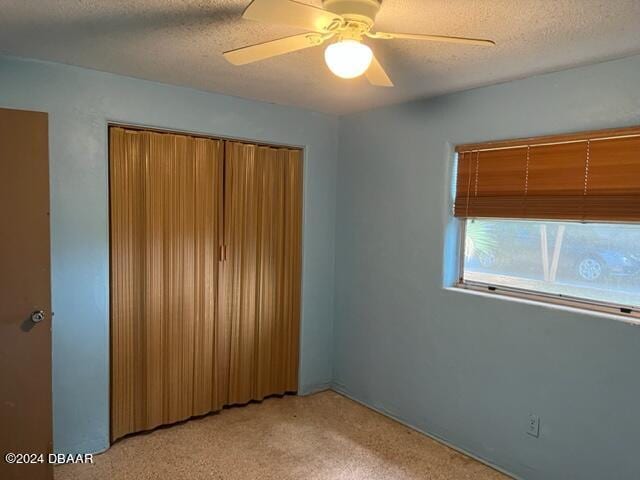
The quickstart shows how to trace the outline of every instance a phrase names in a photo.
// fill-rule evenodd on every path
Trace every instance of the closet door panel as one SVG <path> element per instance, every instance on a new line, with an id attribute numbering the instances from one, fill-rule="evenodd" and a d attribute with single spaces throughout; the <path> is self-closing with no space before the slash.
<path id="1" fill-rule="evenodd" d="M 158 150 L 157 142 L 152 142 L 151 136 L 133 132 L 125 132 L 129 138 L 137 137 L 141 139 L 144 147 L 136 161 L 143 165 L 143 184 L 139 190 L 114 191 L 112 185 L 112 202 L 115 195 L 127 198 L 131 205 L 139 209 L 142 216 L 141 226 L 139 235 L 143 245 L 138 247 L 137 238 L 132 238 L 136 243 L 130 246 L 130 254 L 138 256 L 144 268 L 141 278 L 132 278 L 129 283 L 119 286 L 116 279 L 112 279 L 112 305 L 117 305 L 117 288 L 139 290 L 142 297 L 139 300 L 142 313 L 139 318 L 142 328 L 139 334 L 139 343 L 134 353 L 139 363 L 135 381 L 145 388 L 136 397 L 137 410 L 134 415 L 135 423 L 134 429 L 123 433 L 148 429 L 164 423 L 163 397 L 165 385 L 163 369 L 164 355 L 164 327 L 167 317 L 164 306 L 164 296 L 166 280 L 164 276 L 164 251 L 166 247 L 164 232 L 164 205 L 163 200 L 166 188 L 165 182 L 158 180 L 167 176 L 170 170 L 164 155 L 154 158 Z M 112 363 L 117 358 L 118 345 L 112 341 Z M 112 263 L 117 257 L 117 252 L 112 248 Z M 112 384 L 112 399 L 117 397 Z M 112 155 L 112 166 L 118 160 Z M 112 328 L 118 322 L 112 317 Z M 116 406 L 112 404 L 112 413 Z M 126 271 L 121 274 L 126 277 Z"/>
<path id="2" fill-rule="evenodd" d="M 256 146 L 232 142 L 228 142 L 226 147 L 225 168 L 225 241 L 227 253 L 224 269 L 225 292 L 223 298 L 225 306 L 222 321 L 225 325 L 228 342 L 228 380 L 227 403 L 232 404 L 245 403 L 254 398 L 256 326 L 256 310 L 257 216 L 258 205 L 256 167 Z"/>
<path id="3" fill-rule="evenodd" d="M 118 192 L 140 191 L 144 177 L 144 166 L 139 160 L 142 151 L 141 138 L 136 135 L 129 135 L 123 130 L 117 129 L 110 132 L 110 154 L 115 161 L 110 161 L 110 180 L 111 198 L 110 205 L 111 227 L 111 292 L 113 300 L 111 306 L 111 342 L 114 347 L 111 358 L 112 391 L 111 406 L 111 429 L 113 438 L 136 430 L 135 419 L 142 416 L 141 406 L 136 404 L 135 399 L 142 395 L 141 373 L 142 367 L 134 352 L 141 350 L 139 329 L 142 319 L 141 291 L 133 286 L 143 282 L 145 266 L 140 256 L 136 255 L 142 232 L 142 219 L 140 210 L 135 208 L 129 197 Z"/>
<path id="4" fill-rule="evenodd" d="M 256 374 L 256 398 L 261 399 L 274 391 L 285 391 L 277 386 L 280 372 L 276 371 L 274 360 L 279 356 L 278 339 L 283 333 L 283 315 L 284 309 L 282 293 L 282 267 L 284 260 L 284 186 L 283 181 L 285 168 L 283 154 L 268 147 L 258 147 L 257 152 L 259 171 L 258 195 L 259 199 L 257 230 L 258 234 L 257 283 L 257 310 L 256 315 L 258 332 L 256 346 L 257 363 Z"/>
<path id="5" fill-rule="evenodd" d="M 285 391 L 297 391 L 298 385 L 299 351 L 301 304 L 302 246 L 302 214 L 303 176 L 301 151 L 296 150 L 286 152 L 285 169 L 284 207 L 285 225 L 284 246 L 285 258 L 282 284 L 283 288 L 284 323 L 284 334 L 280 337 L 283 344 L 280 348 L 284 353 L 278 357 L 280 362 L 274 369 L 278 372 L 282 372 L 280 388 Z"/>
<path id="6" fill-rule="evenodd" d="M 226 149 L 226 163 L 225 242 L 228 247 L 228 257 L 224 267 L 225 287 L 223 317 L 228 326 L 229 346 L 229 380 L 228 403 L 244 403 L 273 394 L 297 390 L 300 275 L 301 231 L 301 177 L 298 172 L 302 168 L 300 151 L 228 142 Z"/>
<path id="7" fill-rule="evenodd" d="M 186 137 L 151 133 L 151 144 L 153 149 L 150 158 L 166 164 L 167 172 L 162 178 L 165 188 L 162 206 L 164 211 L 165 247 L 163 252 L 165 285 L 164 296 L 165 307 L 163 369 L 165 375 L 164 390 L 164 423 L 171 423 L 190 417 L 193 386 L 193 328 L 194 324 L 193 305 L 193 246 L 194 242 L 193 221 L 193 161 Z"/>
<path id="8" fill-rule="evenodd" d="M 222 408 L 224 401 L 219 388 L 221 364 L 218 347 L 219 325 L 218 318 L 219 260 L 220 252 L 219 247 L 222 243 L 223 173 L 223 161 L 211 162 L 210 158 L 223 159 L 223 142 L 215 142 L 205 139 L 196 139 L 195 144 L 196 171 L 201 172 L 196 179 L 194 193 L 201 201 L 195 203 L 195 279 L 194 298 L 195 312 L 193 398 L 193 415 L 200 415 Z"/>
<path id="9" fill-rule="evenodd" d="M 111 128 L 111 155 L 110 168 L 111 218 L 112 386 L 112 440 L 135 431 L 145 430 L 220 408 L 221 401 L 216 388 L 216 347 L 218 256 L 220 228 L 222 149 L 222 142 L 185 136 Z"/>

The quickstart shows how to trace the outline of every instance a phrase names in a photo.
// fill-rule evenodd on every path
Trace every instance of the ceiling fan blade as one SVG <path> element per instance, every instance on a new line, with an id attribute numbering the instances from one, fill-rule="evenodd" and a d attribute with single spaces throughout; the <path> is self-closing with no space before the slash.
<path id="1" fill-rule="evenodd" d="M 291 26 L 303 29 L 324 33 L 335 30 L 337 26 L 342 25 L 345 21 L 341 16 L 314 6 L 305 4 L 292 0 L 253 0 L 243 14 L 243 18 L 258 21 Z"/>
<path id="2" fill-rule="evenodd" d="M 368 35 L 372 38 L 383 39 L 403 39 L 422 40 L 440 42 L 455 43 L 484 46 L 494 46 L 495 42 L 491 40 L 448 36 L 401 33 L 393 33 L 378 32 Z"/>
<path id="3" fill-rule="evenodd" d="M 365 73 L 367 80 L 373 85 L 383 87 L 394 87 L 393 83 L 387 74 L 384 69 L 375 56 L 374 55 L 371 64 Z"/>
<path id="4" fill-rule="evenodd" d="M 242 65 L 258 61 L 322 44 L 327 37 L 316 33 L 305 33 L 244 47 L 225 52 L 222 54 L 229 62 L 235 65 Z"/>

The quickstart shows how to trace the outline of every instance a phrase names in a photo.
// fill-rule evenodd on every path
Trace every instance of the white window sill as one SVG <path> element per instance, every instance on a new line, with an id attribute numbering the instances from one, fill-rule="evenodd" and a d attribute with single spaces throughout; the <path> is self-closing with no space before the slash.
<path id="1" fill-rule="evenodd" d="M 635 326 L 640 326 L 640 318 L 636 312 L 632 314 L 615 313 L 598 310 L 585 306 L 573 305 L 560 299 L 554 300 L 538 297 L 534 294 L 500 291 L 501 290 L 489 291 L 479 287 L 459 284 L 454 286 L 444 287 L 444 290 L 459 293 L 467 294 L 504 301 L 509 301 L 524 304 L 540 306 L 548 309 L 588 315 L 601 318 L 605 318 L 623 322 Z"/>

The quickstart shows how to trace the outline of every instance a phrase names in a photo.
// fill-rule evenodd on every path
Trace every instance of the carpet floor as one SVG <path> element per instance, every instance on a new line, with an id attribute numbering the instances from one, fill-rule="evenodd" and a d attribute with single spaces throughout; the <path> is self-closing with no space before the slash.
<path id="1" fill-rule="evenodd" d="M 117 442 L 105 453 L 94 456 L 94 464 L 61 465 L 54 468 L 55 480 L 205 480 L 294 480 L 396 480 L 463 480 L 508 479 L 504 475 L 427 437 L 334 392 L 328 391 L 305 397 L 287 396 L 233 408 L 147 433 L 129 436 Z"/>

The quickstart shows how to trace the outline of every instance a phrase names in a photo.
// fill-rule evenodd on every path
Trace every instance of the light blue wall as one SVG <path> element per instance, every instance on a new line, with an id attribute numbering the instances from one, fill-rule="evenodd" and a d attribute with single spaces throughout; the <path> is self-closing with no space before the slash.
<path id="1" fill-rule="evenodd" d="M 640 479 L 640 328 L 619 321 L 443 289 L 443 278 L 451 279 L 456 257 L 450 251 L 442 267 L 446 236 L 456 227 L 448 216 L 453 144 L 640 124 L 640 56 L 470 91 L 427 101 L 419 101 L 342 117 L 339 142 L 336 262 L 336 305 L 334 356 L 334 387 L 366 403 L 526 479 Z M 541 417 L 540 439 L 524 434 L 530 411 Z"/>
<path id="2" fill-rule="evenodd" d="M 50 130 L 51 211 L 53 310 L 55 314 L 53 333 L 54 447 L 57 452 L 91 452 L 108 447 L 108 314 L 107 121 L 116 121 L 294 145 L 305 146 L 303 297 L 301 348 L 300 391 L 306 393 L 328 385 L 331 379 L 331 359 L 334 277 L 335 178 L 337 151 L 337 118 L 308 111 L 207 93 L 61 65 L 0 57 L 0 106 L 49 112 Z"/>

